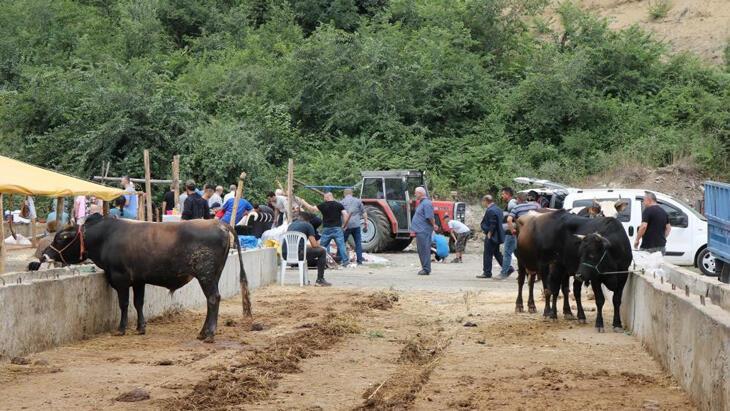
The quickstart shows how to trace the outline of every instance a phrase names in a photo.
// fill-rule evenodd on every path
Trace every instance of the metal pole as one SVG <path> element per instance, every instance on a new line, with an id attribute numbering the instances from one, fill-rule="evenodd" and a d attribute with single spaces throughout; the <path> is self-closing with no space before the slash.
<path id="1" fill-rule="evenodd" d="M 154 217 L 152 211 L 152 204 L 151 197 L 152 193 L 151 188 L 151 176 L 150 161 L 149 150 L 145 149 L 143 153 L 144 160 L 145 176 L 145 194 L 147 221 L 152 222 L 154 221 Z"/>
<path id="2" fill-rule="evenodd" d="M 64 204 L 64 198 L 59 196 L 56 200 L 56 223 L 57 231 L 61 231 L 62 227 L 62 220 Z"/>

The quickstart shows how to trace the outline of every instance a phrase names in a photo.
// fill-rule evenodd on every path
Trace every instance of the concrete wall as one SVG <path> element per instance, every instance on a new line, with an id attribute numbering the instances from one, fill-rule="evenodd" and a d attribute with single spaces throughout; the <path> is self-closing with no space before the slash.
<path id="1" fill-rule="evenodd" d="M 118 325 L 120 315 L 116 293 L 108 284 L 102 271 L 89 272 L 93 266 L 78 266 L 71 269 L 61 269 L 30 273 L 17 273 L 0 276 L 0 356 L 0 360 L 6 360 L 11 357 L 39 351 L 115 329 Z M 172 294 L 163 288 L 148 285 L 145 291 L 145 316 L 150 319 L 175 309 L 205 307 L 205 298 L 196 279 Z M 276 282 L 277 266 L 275 249 L 259 249 L 242 252 L 250 290 Z M 219 283 L 220 293 L 224 299 L 240 294 L 238 255 L 232 252 L 228 259 Z M 129 318 L 131 329 L 135 328 L 136 314 L 130 297 Z"/>
<path id="2" fill-rule="evenodd" d="M 642 343 L 645 347 L 678 381 L 701 410 L 730 410 L 730 313 L 717 304 L 702 305 L 698 295 L 686 295 L 684 287 L 677 287 L 673 290 L 669 281 L 662 281 L 663 276 L 661 270 L 655 278 L 653 273 L 631 275 L 624 291 L 622 311 L 623 322 Z M 680 270 L 690 276 L 698 274 L 664 264 L 662 270 Z"/>

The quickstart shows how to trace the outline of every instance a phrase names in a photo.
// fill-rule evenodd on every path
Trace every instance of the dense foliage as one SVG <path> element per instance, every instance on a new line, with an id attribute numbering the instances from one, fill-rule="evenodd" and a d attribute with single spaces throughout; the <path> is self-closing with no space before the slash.
<path id="1" fill-rule="evenodd" d="M 243 169 L 252 177 L 251 187 L 258 196 L 284 177 L 287 158 L 294 157 L 300 178 L 317 183 L 355 183 L 361 169 L 418 168 L 427 170 L 437 191 L 459 190 L 472 196 L 505 182 L 517 174 L 531 174 L 566 181 L 632 161 L 658 167 L 689 155 L 709 174 L 727 178 L 730 173 L 730 72 L 706 65 L 690 54 L 670 55 L 664 45 L 636 27 L 618 31 L 609 30 L 605 21 L 564 2 L 553 22 L 546 19 L 541 0 L 5 0 L 0 18 L 0 153 L 86 177 L 101 172 L 102 162 L 111 161 L 113 174 L 142 175 L 142 149 L 152 148 L 153 175 L 167 178 L 173 153 L 182 154 L 183 176 L 222 184 L 232 182 Z"/>

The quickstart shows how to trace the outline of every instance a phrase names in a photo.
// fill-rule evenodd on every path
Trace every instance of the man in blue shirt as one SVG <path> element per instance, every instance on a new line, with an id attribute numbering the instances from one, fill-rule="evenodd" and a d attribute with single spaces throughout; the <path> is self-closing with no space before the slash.
<path id="1" fill-rule="evenodd" d="M 415 190 L 416 201 L 419 202 L 411 222 L 411 231 L 415 233 L 417 248 L 422 269 L 418 273 L 418 275 L 429 275 L 431 271 L 431 240 L 435 225 L 433 204 L 427 196 L 425 188 L 418 186 Z"/>
<path id="2" fill-rule="evenodd" d="M 121 182 L 122 187 L 125 192 L 124 196 L 125 200 L 123 211 L 123 218 L 132 219 L 138 219 L 138 199 L 135 187 L 128 176 L 123 176 Z"/>
<path id="3" fill-rule="evenodd" d="M 503 263 L 502 255 L 499 249 L 500 244 L 504 242 L 505 234 L 502 224 L 503 212 L 494 202 L 492 195 L 485 195 L 482 200 L 487 209 L 481 223 L 481 228 L 485 235 L 484 241 L 483 270 L 482 274 L 477 276 L 477 278 L 492 278 L 492 262 L 493 256 L 502 267 Z"/>
<path id="4" fill-rule="evenodd" d="M 447 237 L 443 235 L 434 233 L 432 237 L 433 244 L 432 251 L 435 257 L 436 261 L 445 261 L 449 254 L 449 241 Z"/>
<path id="5" fill-rule="evenodd" d="M 253 206 L 249 202 L 243 198 L 239 199 L 238 207 L 236 211 L 236 215 L 235 222 L 231 224 L 231 217 L 233 210 L 233 205 L 236 198 L 229 198 L 223 205 L 221 208 L 224 212 L 224 214 L 221 221 L 234 226 L 242 219 L 245 214 L 253 210 Z"/>

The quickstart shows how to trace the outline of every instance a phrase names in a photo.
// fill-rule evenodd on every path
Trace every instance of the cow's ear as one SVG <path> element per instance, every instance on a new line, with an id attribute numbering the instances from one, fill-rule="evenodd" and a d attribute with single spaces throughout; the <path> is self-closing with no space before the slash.
<path id="1" fill-rule="evenodd" d="M 585 235 L 574 234 L 574 236 L 578 239 L 582 241 L 585 237 Z"/>
<path id="2" fill-rule="evenodd" d="M 614 206 L 617 212 L 620 213 L 628 206 L 628 202 L 621 199 L 619 199 L 615 204 Z"/>
<path id="3" fill-rule="evenodd" d="M 601 206 L 596 199 L 593 199 L 592 207 L 597 208 L 599 208 L 599 210 Z"/>

